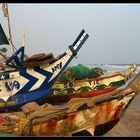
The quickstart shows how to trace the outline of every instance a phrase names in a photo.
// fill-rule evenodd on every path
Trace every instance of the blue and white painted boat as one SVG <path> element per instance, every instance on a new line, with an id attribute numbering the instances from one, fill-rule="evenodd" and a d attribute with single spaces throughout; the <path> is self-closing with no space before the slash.
<path id="1" fill-rule="evenodd" d="M 36 67 L 28 68 L 23 65 L 24 59 L 24 47 L 19 48 L 11 57 L 10 56 L 6 62 L 6 65 L 14 69 L 12 70 L 2 71 L 0 74 L 0 112 L 18 111 L 25 104 L 34 101 L 38 103 L 42 101 L 44 97 L 46 97 L 53 85 L 72 60 L 77 54 L 77 53 L 89 36 L 88 35 L 83 29 L 73 44 L 69 46 L 68 50 L 62 54 L 59 58 L 55 59 L 47 64 L 42 65 Z"/>

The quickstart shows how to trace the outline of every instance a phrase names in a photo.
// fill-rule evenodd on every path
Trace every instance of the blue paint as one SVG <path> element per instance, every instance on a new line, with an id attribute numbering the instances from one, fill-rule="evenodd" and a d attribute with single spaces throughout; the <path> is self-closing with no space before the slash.
<path id="1" fill-rule="evenodd" d="M 34 68 L 35 71 L 45 76 L 47 78 L 45 80 L 40 87 L 36 90 L 34 91 L 39 91 L 48 89 L 49 87 L 50 89 L 50 85 L 51 86 L 48 82 L 52 76 L 54 74 L 40 68 Z"/>
<path id="2" fill-rule="evenodd" d="M 20 72 L 20 75 L 24 77 L 30 81 L 20 90 L 15 94 L 26 94 L 38 80 L 38 79 L 31 75 L 25 72 Z"/>
<path id="3" fill-rule="evenodd" d="M 72 45 L 73 46 L 77 45 L 76 44 L 85 32 L 83 28 L 81 32 Z"/>
<path id="4" fill-rule="evenodd" d="M 9 82 L 11 83 L 6 82 L 5 85 L 5 86 L 7 90 L 7 91 L 11 91 L 15 88 L 17 90 L 19 90 L 20 86 L 19 82 L 15 81 L 13 82 Z"/>
<path id="5" fill-rule="evenodd" d="M 0 74 L 0 80 L 10 79 L 8 78 L 10 78 L 9 73 L 4 73 L 6 74 Z"/>
<path id="6" fill-rule="evenodd" d="M 77 111 L 83 110 L 88 108 L 87 103 L 84 104 L 77 109 Z"/>
<path id="7" fill-rule="evenodd" d="M 60 63 L 53 67 L 52 70 L 53 73 L 57 71 L 57 70 L 62 68 L 62 62 L 60 62 Z"/>
<path id="8" fill-rule="evenodd" d="M 18 49 L 16 53 L 11 56 L 6 62 L 6 65 L 11 67 L 14 68 L 18 69 L 19 66 L 22 66 L 23 61 L 24 57 L 24 47 L 22 47 Z M 16 64 L 16 66 L 11 64 L 10 64 L 13 60 Z"/>
<path id="9" fill-rule="evenodd" d="M 77 51 L 74 50 L 73 46 L 70 45 L 69 48 L 72 52 L 73 56 L 76 56 L 77 55 Z"/>
<path id="10" fill-rule="evenodd" d="M 83 34 L 84 32 L 84 30 L 82 30 L 82 31 L 78 37 L 73 44 L 74 45 L 69 46 L 69 48 L 72 52 L 72 54 L 70 58 L 69 58 L 64 66 L 62 66 L 62 62 L 61 61 L 58 65 L 57 62 L 57 61 L 63 58 L 67 55 L 66 52 L 61 55 L 58 59 L 54 61 L 54 65 L 56 63 L 52 70 L 52 73 L 42 69 L 38 67 L 35 67 L 34 70 L 35 71 L 45 76 L 46 78 L 42 84 L 41 85 L 41 86 L 34 90 L 30 91 L 29 91 L 35 84 L 38 80 L 37 78 L 27 73 L 27 69 L 22 66 L 23 59 L 24 53 L 24 47 L 21 47 L 15 54 L 10 57 L 6 63 L 9 66 L 14 67 L 9 64 L 13 59 L 17 65 L 16 67 L 20 74 L 20 75 L 29 80 L 29 82 L 21 89 L 14 95 L 8 98 L 7 102 L 13 100 L 11 101 L 16 101 L 16 104 L 14 105 L 6 105 L 2 107 L 0 107 L 0 111 L 9 110 L 9 111 L 16 110 L 20 109 L 21 106 L 29 102 L 30 102 L 34 101 L 38 103 L 43 100 L 45 96 L 49 93 L 52 87 L 56 81 L 62 73 L 66 68 L 71 61 L 75 56 L 88 37 L 88 35 L 85 36 L 79 45 L 76 49 L 76 51 L 73 47 L 79 40 Z M 6 86 L 8 90 L 12 90 L 15 86 L 16 89 L 19 89 L 20 85 L 16 82 L 9 85 L 7 82 Z M 52 76 L 59 68 L 60 71 L 56 77 L 50 81 L 49 81 Z M 20 57 L 18 57 L 18 54 L 20 54 Z M 4 100 L 1 99 L 3 103 Z M 51 64 L 53 64 L 52 61 Z"/>
<path id="11" fill-rule="evenodd" d="M 48 63 L 51 64 L 52 64 L 59 60 L 66 55 L 66 52 L 63 53 L 63 54 L 58 57 L 60 58 L 54 59 L 50 62 Z"/>

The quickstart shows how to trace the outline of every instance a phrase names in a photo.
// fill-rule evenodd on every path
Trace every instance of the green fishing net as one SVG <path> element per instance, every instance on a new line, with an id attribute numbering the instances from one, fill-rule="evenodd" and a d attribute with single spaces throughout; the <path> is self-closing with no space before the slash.
<path id="1" fill-rule="evenodd" d="M 103 74 L 103 70 L 102 69 L 98 67 L 92 68 L 87 67 L 81 64 L 78 64 L 78 65 L 70 67 L 68 67 L 64 73 L 60 76 L 58 80 L 62 81 L 69 80 L 80 80 L 88 78 L 88 79 L 92 78 L 96 78 L 102 75 Z"/>

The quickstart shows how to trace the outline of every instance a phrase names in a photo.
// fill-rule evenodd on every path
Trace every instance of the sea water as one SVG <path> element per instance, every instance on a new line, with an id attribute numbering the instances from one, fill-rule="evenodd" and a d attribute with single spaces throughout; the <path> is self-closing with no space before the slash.
<path id="1" fill-rule="evenodd" d="M 98 67 L 100 68 L 104 71 L 110 72 L 113 71 L 122 71 L 127 69 L 133 64 L 88 64 L 85 66 L 89 67 L 93 67 L 91 68 Z M 140 74 L 140 64 L 137 64 L 137 68 L 135 72 L 134 71 L 134 76 L 131 78 L 122 86 L 119 88 L 125 88 L 135 77 L 139 72 Z"/>

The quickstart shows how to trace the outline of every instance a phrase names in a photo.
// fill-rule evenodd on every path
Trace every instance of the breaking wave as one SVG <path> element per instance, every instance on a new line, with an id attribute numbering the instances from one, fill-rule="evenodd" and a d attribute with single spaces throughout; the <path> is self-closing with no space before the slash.
<path id="1" fill-rule="evenodd" d="M 125 70 L 131 66 L 131 64 L 86 64 L 86 66 L 91 67 L 99 67 L 103 69 L 104 70 L 109 71 L 107 72 L 112 71 Z M 135 71 L 136 74 L 140 72 L 140 64 L 136 65 L 138 66 L 136 72 Z"/>

